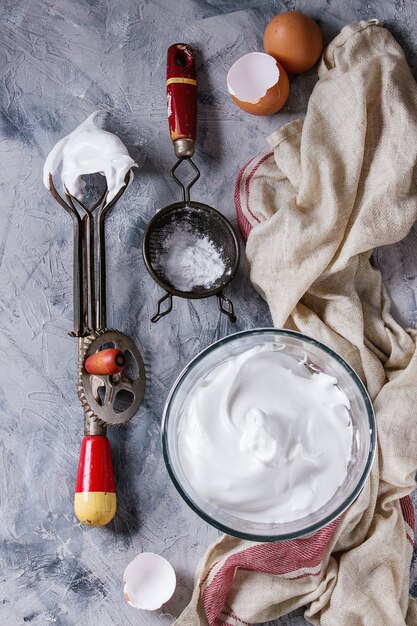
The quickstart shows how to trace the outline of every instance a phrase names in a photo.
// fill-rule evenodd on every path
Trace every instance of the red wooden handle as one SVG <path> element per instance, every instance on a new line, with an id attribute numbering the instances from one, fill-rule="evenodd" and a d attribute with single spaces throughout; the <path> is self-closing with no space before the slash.
<path id="1" fill-rule="evenodd" d="M 174 142 L 180 139 L 190 139 L 194 141 L 196 139 L 197 117 L 197 88 L 195 66 L 195 57 L 193 49 L 188 44 L 178 43 L 172 45 L 168 48 L 167 59 L 167 101 L 168 117 L 171 139 Z"/>
<path id="2" fill-rule="evenodd" d="M 114 517 L 116 510 L 116 494 L 110 445 L 108 438 L 104 435 L 96 435 L 92 436 L 84 436 L 82 443 L 76 483 L 74 507 L 76 515 L 82 523 L 93 526 L 101 526 L 106 524 Z"/>

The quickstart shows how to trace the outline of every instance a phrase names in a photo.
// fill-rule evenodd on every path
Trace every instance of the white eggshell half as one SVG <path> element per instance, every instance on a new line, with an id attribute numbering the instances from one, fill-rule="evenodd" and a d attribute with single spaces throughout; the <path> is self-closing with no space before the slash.
<path id="1" fill-rule="evenodd" d="M 244 102 L 255 103 L 261 99 L 271 87 L 278 83 L 280 73 L 276 61 L 272 56 L 265 53 L 255 52 L 245 55 L 236 61 L 230 69 L 227 75 L 227 85 L 229 93 L 239 100 Z"/>
<path id="2" fill-rule="evenodd" d="M 126 567 L 123 578 L 124 582 L 124 595 L 127 602 L 132 606 L 139 609 L 150 610 L 155 610 L 159 608 L 170 599 L 175 590 L 176 584 L 176 576 L 173 568 L 167 560 L 158 554 L 150 553 L 142 553 L 135 557 L 131 563 Z"/>

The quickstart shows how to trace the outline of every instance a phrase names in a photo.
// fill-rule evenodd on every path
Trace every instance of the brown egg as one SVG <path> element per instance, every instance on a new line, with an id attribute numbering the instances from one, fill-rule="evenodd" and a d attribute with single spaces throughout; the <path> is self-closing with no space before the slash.
<path id="1" fill-rule="evenodd" d="M 323 37 L 319 27 L 313 19 L 300 12 L 293 11 L 282 13 L 273 18 L 268 24 L 264 33 L 264 48 L 266 53 L 271 55 L 280 62 L 288 73 L 299 73 L 304 72 L 312 68 L 318 60 L 323 50 Z"/>
<path id="2" fill-rule="evenodd" d="M 254 52 L 239 58 L 230 69 L 227 76 L 227 84 L 230 95 L 239 108 L 251 114 L 260 116 L 273 114 L 280 110 L 288 99 L 289 91 L 289 82 L 287 74 L 281 64 L 272 57 L 264 53 Z"/>

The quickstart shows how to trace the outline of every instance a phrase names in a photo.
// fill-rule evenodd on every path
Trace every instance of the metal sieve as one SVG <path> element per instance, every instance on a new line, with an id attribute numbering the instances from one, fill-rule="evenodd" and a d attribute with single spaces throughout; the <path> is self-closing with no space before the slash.
<path id="1" fill-rule="evenodd" d="M 166 292 L 157 302 L 157 311 L 150 320 L 156 322 L 171 311 L 173 296 L 195 299 L 217 296 L 219 308 L 233 323 L 236 318 L 231 300 L 224 295 L 223 291 L 233 278 L 238 268 L 240 255 L 238 238 L 232 226 L 225 216 L 215 209 L 203 203 L 190 200 L 190 190 L 200 176 L 200 171 L 192 160 L 196 135 L 197 103 L 194 50 L 186 44 L 174 44 L 169 47 L 167 57 L 167 101 L 169 126 L 177 161 L 171 170 L 171 175 L 182 191 L 183 198 L 181 202 L 174 203 L 159 210 L 149 223 L 145 232 L 143 243 L 143 255 L 146 267 L 153 278 Z M 167 243 L 178 233 L 189 233 L 196 241 L 205 239 L 221 260 L 220 272 L 209 284 L 205 280 L 199 284 L 189 282 L 185 288 L 183 282 L 173 280 L 166 263 L 167 253 Z M 177 170 L 182 163 L 189 164 L 194 177 L 185 185 L 177 175 Z M 181 251 L 178 251 L 178 267 L 181 268 Z"/>

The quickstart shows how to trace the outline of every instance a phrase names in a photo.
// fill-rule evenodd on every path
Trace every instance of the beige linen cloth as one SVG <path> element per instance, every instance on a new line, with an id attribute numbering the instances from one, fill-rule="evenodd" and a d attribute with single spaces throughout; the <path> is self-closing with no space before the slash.
<path id="1" fill-rule="evenodd" d="M 276 131 L 268 140 L 274 152 L 254 159 L 240 173 L 235 194 L 241 230 L 248 236 L 246 251 L 252 282 L 268 302 L 275 325 L 301 331 L 330 345 L 354 367 L 370 391 L 376 414 L 379 446 L 371 474 L 360 496 L 342 518 L 310 538 L 270 544 L 256 544 L 226 536 L 208 550 L 199 566 L 193 600 L 176 622 L 177 626 L 250 624 L 274 619 L 305 604 L 305 617 L 311 624 L 335 626 L 394 626 L 417 624 L 417 604 L 409 595 L 409 573 L 413 536 L 413 513 L 408 494 L 414 489 L 417 466 L 417 372 L 416 333 L 404 330 L 391 318 L 390 303 L 378 272 L 369 261 L 373 248 L 402 240 L 417 219 L 416 163 L 417 159 L 417 89 L 399 45 L 385 28 L 375 20 L 345 27 L 325 51 L 319 69 L 320 78 L 310 99 L 305 120 L 294 121 Z"/>

